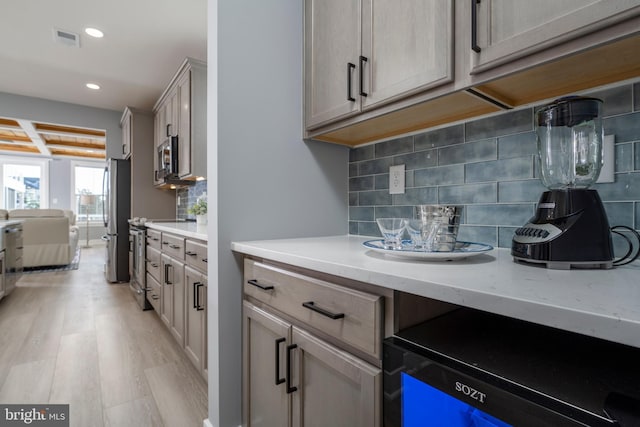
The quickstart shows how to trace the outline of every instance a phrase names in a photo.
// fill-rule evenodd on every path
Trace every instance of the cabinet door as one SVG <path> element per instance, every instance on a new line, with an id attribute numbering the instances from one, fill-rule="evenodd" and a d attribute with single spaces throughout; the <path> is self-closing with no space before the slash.
<path id="1" fill-rule="evenodd" d="M 122 158 L 125 159 L 129 158 L 131 154 L 132 129 L 132 123 L 133 119 L 130 110 L 125 116 L 122 125 Z"/>
<path id="2" fill-rule="evenodd" d="M 286 348 L 290 343 L 290 324 L 260 309 L 245 301 L 243 306 L 243 425 L 250 427 L 288 427 L 291 410 L 290 404 L 291 400 L 286 392 L 286 383 L 285 360 Z"/>
<path id="3" fill-rule="evenodd" d="M 295 345 L 293 363 L 295 373 L 291 381 L 297 389 L 292 395 L 293 414 L 292 427 L 381 427 L 381 371 L 353 356 L 336 348 L 294 326 L 292 326 L 292 341 Z"/>
<path id="4" fill-rule="evenodd" d="M 472 73 L 482 71 L 591 32 L 640 13 L 640 0 L 564 0 L 560 1 L 554 0 L 476 0 L 472 5 L 472 16 L 475 12 L 477 28 L 475 35 L 477 39 L 476 51 L 472 52 Z"/>
<path id="5" fill-rule="evenodd" d="M 361 45 L 360 0 L 305 0 L 305 112 L 307 129 L 332 120 L 352 115 L 359 110 L 358 81 L 358 61 Z"/>
<path id="6" fill-rule="evenodd" d="M 191 74 L 188 69 L 177 83 L 177 111 L 178 115 L 177 119 L 178 125 L 178 172 L 180 177 L 183 178 L 191 175 L 191 84 Z"/>
<path id="7" fill-rule="evenodd" d="M 185 276 L 186 296 L 185 306 L 186 310 L 185 339 L 184 347 L 187 355 L 197 369 L 204 375 L 204 359 L 206 355 L 206 330 L 205 326 L 206 316 L 207 288 L 206 276 L 190 267 L 185 267 Z"/>
<path id="8" fill-rule="evenodd" d="M 160 316 L 163 322 L 170 328 L 171 328 L 173 313 L 172 314 L 173 302 L 173 291 L 171 287 L 171 280 L 168 271 L 171 265 L 171 258 L 163 254 L 161 255 L 160 272 L 160 282 L 162 290 L 161 293 Z"/>
<path id="9" fill-rule="evenodd" d="M 162 184 L 162 180 L 158 178 L 159 161 L 158 157 L 157 150 L 162 141 L 162 133 L 164 118 L 164 112 L 161 108 L 154 116 L 154 143 L 153 152 L 149 153 L 153 158 L 153 179 L 154 185 L 158 185 Z"/>
<path id="10" fill-rule="evenodd" d="M 160 316 L 164 323 L 168 326 L 170 331 L 180 346 L 184 346 L 185 324 L 185 279 L 184 264 L 162 253 L 161 266 L 161 277 L 162 295 Z"/>
<path id="11" fill-rule="evenodd" d="M 359 60 L 359 66 L 363 66 L 363 85 L 366 96 L 362 96 L 363 110 L 367 108 L 395 98 L 449 82 L 453 80 L 453 2 L 438 0 L 404 0 L 400 2 L 392 0 L 364 0 L 362 14 L 362 54 L 365 59 Z"/>

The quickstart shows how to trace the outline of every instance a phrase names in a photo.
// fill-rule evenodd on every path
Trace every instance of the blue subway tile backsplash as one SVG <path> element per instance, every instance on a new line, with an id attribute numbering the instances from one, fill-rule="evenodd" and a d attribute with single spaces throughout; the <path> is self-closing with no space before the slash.
<path id="1" fill-rule="evenodd" d="M 500 247 L 510 247 L 514 231 L 534 214 L 539 197 L 545 188 L 540 181 L 534 120 L 535 106 L 391 140 L 352 149 L 350 153 L 349 176 L 349 233 L 367 236 L 380 236 L 375 219 L 383 217 L 413 217 L 413 205 L 442 203 L 465 205 L 457 239 L 491 244 Z M 588 94 L 604 100 L 605 134 L 614 134 L 616 146 L 615 182 L 594 185 L 603 201 L 611 225 L 625 225 L 640 229 L 640 83 L 627 83 Z M 405 165 L 405 194 L 388 195 L 389 165 Z"/>
<path id="2" fill-rule="evenodd" d="M 188 208 L 195 204 L 198 198 L 206 194 L 207 188 L 207 180 L 202 181 L 196 181 L 195 185 L 177 189 L 176 196 L 180 198 L 180 202 L 177 207 L 177 219 L 190 219 L 195 220 L 195 216 L 191 214 L 187 213 Z"/>

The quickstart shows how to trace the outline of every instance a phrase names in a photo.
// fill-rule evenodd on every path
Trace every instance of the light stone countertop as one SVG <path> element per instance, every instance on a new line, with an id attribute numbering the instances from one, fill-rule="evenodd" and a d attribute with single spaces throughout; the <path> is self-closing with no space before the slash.
<path id="1" fill-rule="evenodd" d="M 199 240 L 208 241 L 207 226 L 205 225 L 197 225 L 196 222 L 155 222 L 149 221 L 145 223 L 146 227 L 164 232 L 168 232 L 190 238 L 199 239 Z"/>
<path id="2" fill-rule="evenodd" d="M 455 261 L 419 261 L 396 258 L 367 249 L 362 243 L 373 238 L 357 236 L 334 236 L 330 237 L 234 242 L 230 245 L 233 251 L 368 283 L 494 313 L 634 346 L 640 348 L 640 262 L 608 270 L 555 270 L 513 263 L 509 249 L 499 248 L 486 253 Z"/>

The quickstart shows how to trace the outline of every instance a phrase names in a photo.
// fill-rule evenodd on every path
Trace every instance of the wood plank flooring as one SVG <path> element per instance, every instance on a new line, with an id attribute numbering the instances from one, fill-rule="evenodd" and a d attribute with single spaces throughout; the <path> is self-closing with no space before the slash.
<path id="1" fill-rule="evenodd" d="M 70 405 L 70 425 L 80 427 L 91 426 L 134 427 L 201 427 L 207 415 L 207 386 L 154 311 L 142 311 L 134 300 L 127 285 L 106 283 L 103 276 L 104 248 L 96 244 L 91 248 L 83 248 L 79 270 L 23 275 L 13 293 L 0 302 L 0 403 L 62 403 Z"/>

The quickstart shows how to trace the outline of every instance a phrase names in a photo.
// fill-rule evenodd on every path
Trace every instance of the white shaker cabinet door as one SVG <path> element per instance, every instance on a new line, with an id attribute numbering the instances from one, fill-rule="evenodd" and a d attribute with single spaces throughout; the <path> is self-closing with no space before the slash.
<path id="1" fill-rule="evenodd" d="M 381 400 L 382 377 L 379 369 L 293 326 L 292 335 L 293 349 L 290 345 L 287 351 L 291 352 L 292 386 L 297 389 L 291 393 L 293 401 L 292 427 L 381 427 Z"/>
<path id="2" fill-rule="evenodd" d="M 469 46 L 472 57 L 472 74 L 483 71 L 600 29 L 640 13 L 640 0 L 523 0 L 476 0 L 471 2 L 471 21 L 472 33 Z"/>
<path id="3" fill-rule="evenodd" d="M 358 84 L 358 62 L 361 46 L 360 0 L 305 0 L 305 110 L 307 128 L 356 113 L 359 109 Z"/>
<path id="4" fill-rule="evenodd" d="M 407 95 L 446 83 L 453 80 L 453 35 L 454 13 L 452 1 L 434 0 L 363 0 L 362 21 L 362 55 L 357 66 L 363 69 L 362 109 L 375 106 L 403 95 Z"/>

